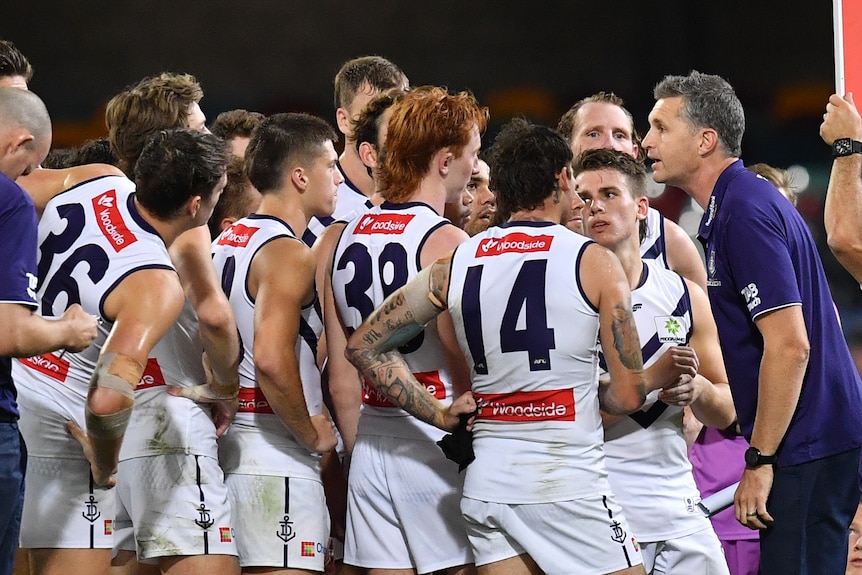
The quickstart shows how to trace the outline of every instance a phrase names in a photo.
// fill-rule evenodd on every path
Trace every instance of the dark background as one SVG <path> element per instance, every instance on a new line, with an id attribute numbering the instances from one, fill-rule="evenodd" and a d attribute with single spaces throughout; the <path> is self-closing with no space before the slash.
<path id="1" fill-rule="evenodd" d="M 210 121 L 221 111 L 240 107 L 267 113 L 296 110 L 311 112 L 333 121 L 332 78 L 343 62 L 358 55 L 379 54 L 391 59 L 407 73 L 413 85 L 434 84 L 470 90 L 491 110 L 492 124 L 484 141 L 490 141 L 500 124 L 517 113 L 552 125 L 575 100 L 599 90 L 613 91 L 625 99 L 641 132 L 652 104 L 652 86 L 666 74 L 683 74 L 692 69 L 722 75 L 734 85 L 746 111 L 747 129 L 742 148 L 746 163 L 765 162 L 781 167 L 803 165 L 812 177 L 798 204 L 822 246 L 822 205 L 830 164 L 829 150 L 817 136 L 827 98 L 834 90 L 832 0 L 737 0 L 503 1 L 437 0 L 433 2 L 382 0 L 347 2 L 332 0 L 143 0 L 138 2 L 93 0 L 31 2 L 4 2 L 0 8 L 0 37 L 11 40 L 28 56 L 37 71 L 30 88 L 44 98 L 55 122 L 55 146 L 69 146 L 104 134 L 103 104 L 122 87 L 162 70 L 194 73 L 206 90 L 202 106 Z M 862 335 L 861 290 L 823 247 L 824 262 L 850 339 Z"/>

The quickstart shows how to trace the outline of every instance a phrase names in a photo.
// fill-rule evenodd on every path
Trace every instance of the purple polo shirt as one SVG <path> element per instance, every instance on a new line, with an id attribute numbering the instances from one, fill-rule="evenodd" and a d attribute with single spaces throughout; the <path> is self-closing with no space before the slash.
<path id="1" fill-rule="evenodd" d="M 699 238 L 704 245 L 708 277 L 708 295 L 718 328 L 721 347 L 732 393 L 743 434 L 750 441 L 756 411 L 759 372 L 763 349 L 762 337 L 753 321 L 763 314 L 789 306 L 801 305 L 811 351 L 799 401 L 784 439 L 778 450 L 778 466 L 796 465 L 847 451 L 862 445 L 862 385 L 837 319 L 832 298 L 815 244 L 807 226 L 796 210 L 771 183 L 746 169 L 741 161 L 736 161 L 723 172 L 717 181 L 699 229 Z"/>
<path id="2" fill-rule="evenodd" d="M 37 215 L 31 198 L 12 180 L 0 173 L 0 250 L 2 250 L 2 265 L 0 265 L 0 303 L 20 304 L 33 308 L 37 307 L 36 293 L 37 255 Z M 19 416 L 16 400 L 16 394 L 11 375 L 11 358 L 0 357 L 0 414 Z"/>

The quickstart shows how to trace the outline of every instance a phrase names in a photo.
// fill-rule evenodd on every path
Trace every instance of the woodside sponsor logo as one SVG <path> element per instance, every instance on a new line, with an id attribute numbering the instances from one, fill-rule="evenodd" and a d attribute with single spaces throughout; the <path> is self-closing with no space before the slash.
<path id="1" fill-rule="evenodd" d="M 101 232 L 117 254 L 121 251 L 138 240 L 128 228 L 117 206 L 116 190 L 109 190 L 91 200 Z"/>

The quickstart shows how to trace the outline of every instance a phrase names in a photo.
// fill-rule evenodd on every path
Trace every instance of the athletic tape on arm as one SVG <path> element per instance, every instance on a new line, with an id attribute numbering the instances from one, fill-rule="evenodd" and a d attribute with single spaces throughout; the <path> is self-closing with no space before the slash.
<path id="1" fill-rule="evenodd" d="M 438 300 L 431 290 L 431 266 L 428 266 L 419 272 L 415 279 L 406 286 L 405 285 L 404 294 L 405 302 L 413 314 L 415 322 L 421 325 L 425 325 L 447 308 Z"/>
<path id="2" fill-rule="evenodd" d="M 131 357 L 113 352 L 101 354 L 90 382 L 90 388 L 110 389 L 130 399 L 134 400 L 134 390 L 145 368 Z"/>
<path id="3" fill-rule="evenodd" d="M 87 435 L 101 439 L 116 439 L 122 437 L 128 425 L 132 411 L 131 407 L 122 410 L 116 413 L 107 415 L 98 415 L 93 413 L 88 404 L 85 408 L 85 418 L 87 429 Z"/>

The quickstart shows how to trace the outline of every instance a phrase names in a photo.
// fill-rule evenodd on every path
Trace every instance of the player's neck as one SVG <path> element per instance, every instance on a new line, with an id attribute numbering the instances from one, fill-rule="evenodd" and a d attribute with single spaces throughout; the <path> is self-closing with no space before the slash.
<path id="1" fill-rule="evenodd" d="M 256 213 L 277 218 L 288 224 L 295 235 L 301 238 L 305 231 L 311 216 L 304 213 L 301 203 L 297 201 L 291 201 L 287 193 L 281 194 L 274 193 L 263 195 L 260 205 Z"/>
<path id="2" fill-rule="evenodd" d="M 162 220 L 144 208 L 136 198 L 134 202 L 139 215 L 154 229 L 169 249 L 179 235 L 188 230 L 194 227 L 192 219 L 185 216 L 181 216 L 170 220 Z"/>
<path id="3" fill-rule="evenodd" d="M 553 195 L 546 198 L 542 205 L 536 208 L 529 210 L 518 210 L 511 213 L 508 221 L 524 221 L 547 222 L 560 224 L 563 217 L 561 200 Z"/>
<path id="4" fill-rule="evenodd" d="M 410 196 L 407 202 L 419 202 L 424 203 L 432 207 L 438 214 L 442 215 L 445 209 L 446 193 L 446 189 L 443 181 L 427 175 L 421 182 L 419 186 Z"/>
<path id="5" fill-rule="evenodd" d="M 614 247 L 612 250 L 621 263 L 625 273 L 629 282 L 630 289 L 634 290 L 640 283 L 643 270 L 643 262 L 641 257 L 640 250 L 637 240 L 637 236 L 634 236 Z"/>
<path id="6" fill-rule="evenodd" d="M 346 142 L 344 151 L 339 158 L 340 165 L 346 177 L 358 188 L 361 193 L 370 198 L 373 194 L 375 190 L 375 185 L 356 151 L 354 142 Z"/>

